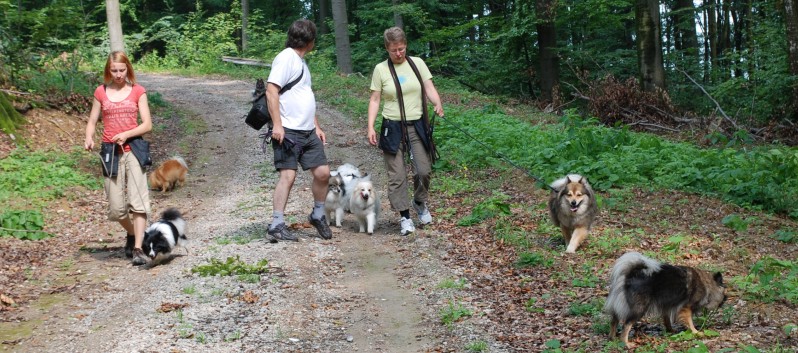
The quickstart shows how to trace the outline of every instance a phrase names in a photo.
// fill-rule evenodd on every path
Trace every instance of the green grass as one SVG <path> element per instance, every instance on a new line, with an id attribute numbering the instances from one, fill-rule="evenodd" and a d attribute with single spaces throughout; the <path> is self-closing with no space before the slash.
<path id="1" fill-rule="evenodd" d="M 456 279 L 448 278 L 443 280 L 440 284 L 438 284 L 437 288 L 442 289 L 462 289 L 466 286 L 467 282 L 465 278 Z"/>
<path id="2" fill-rule="evenodd" d="M 450 328 L 452 327 L 454 323 L 459 321 L 464 318 L 472 316 L 473 314 L 471 311 L 459 303 L 456 304 L 449 300 L 448 306 L 440 311 L 440 321 L 445 325 Z"/>

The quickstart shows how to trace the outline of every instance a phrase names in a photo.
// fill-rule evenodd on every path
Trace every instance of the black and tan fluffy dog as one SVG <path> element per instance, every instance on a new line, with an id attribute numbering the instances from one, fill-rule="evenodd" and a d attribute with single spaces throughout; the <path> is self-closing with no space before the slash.
<path id="1" fill-rule="evenodd" d="M 594 193 L 586 178 L 577 174 L 570 174 L 565 177 L 558 179 L 551 184 L 552 192 L 548 204 L 551 218 L 554 224 L 560 228 L 566 244 L 566 253 L 575 253 L 578 248 L 587 236 L 591 226 L 598 212 L 597 204 Z"/>
<path id="2" fill-rule="evenodd" d="M 603 310 L 611 316 L 610 338 L 615 339 L 618 323 L 624 323 L 620 338 L 629 349 L 635 346 L 628 341 L 628 336 L 633 324 L 646 315 L 661 316 L 667 331 L 673 331 L 671 323 L 677 320 L 683 322 L 692 333 L 698 332 L 693 323 L 692 314 L 703 309 L 717 309 L 725 300 L 725 287 L 720 273 L 712 273 L 687 266 L 677 266 L 658 262 L 637 252 L 628 252 L 616 260 L 611 272 L 609 294 Z"/>

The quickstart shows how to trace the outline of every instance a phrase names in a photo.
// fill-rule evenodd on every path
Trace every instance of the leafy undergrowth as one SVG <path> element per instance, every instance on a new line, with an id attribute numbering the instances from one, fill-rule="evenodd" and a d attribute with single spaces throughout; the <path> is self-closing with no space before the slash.
<path id="1" fill-rule="evenodd" d="M 514 351 L 545 352 L 625 352 L 621 343 L 608 341 L 609 320 L 602 312 L 610 266 L 625 251 L 640 251 L 661 261 L 723 272 L 728 288 L 728 299 L 721 309 L 709 314 L 696 316 L 694 321 L 704 335 L 664 334 L 660 319 L 644 319 L 633 327 L 631 340 L 639 345 L 637 352 L 791 352 L 798 343 L 794 329 L 798 313 L 795 254 L 798 247 L 784 235 L 797 226 L 791 219 L 748 210 L 697 194 L 636 188 L 613 188 L 599 194 L 601 212 L 588 239 L 574 256 L 565 254 L 560 231 L 551 224 L 545 207 L 548 193 L 519 171 L 473 170 L 463 169 L 436 175 L 431 206 L 436 218 L 435 230 L 446 233 L 447 265 L 463 273 L 462 281 L 468 285 L 458 287 L 458 310 L 472 314 L 457 321 L 446 320 L 441 330 L 448 340 L 468 349 L 487 341 Z M 746 225 L 734 227 L 725 220 L 730 214 L 740 218 Z M 486 334 L 483 338 L 468 334 L 474 326 Z M 438 349 L 451 352 L 450 346 Z"/>

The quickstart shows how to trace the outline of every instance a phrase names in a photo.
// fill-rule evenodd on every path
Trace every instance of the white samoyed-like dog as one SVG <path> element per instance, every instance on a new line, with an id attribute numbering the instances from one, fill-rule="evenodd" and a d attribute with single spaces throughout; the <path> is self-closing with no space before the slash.
<path id="1" fill-rule="evenodd" d="M 373 234 L 376 224 L 380 209 L 380 204 L 378 196 L 371 181 L 369 176 L 357 178 L 357 182 L 350 196 L 349 209 L 356 217 L 359 227 L 359 232 L 366 232 L 370 235 Z"/>

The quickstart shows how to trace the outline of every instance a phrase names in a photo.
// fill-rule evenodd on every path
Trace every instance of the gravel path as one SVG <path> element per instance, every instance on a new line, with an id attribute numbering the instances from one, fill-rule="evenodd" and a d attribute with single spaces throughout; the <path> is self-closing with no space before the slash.
<path id="1" fill-rule="evenodd" d="M 188 133 L 169 131 L 176 138 L 163 145 L 175 151 L 157 151 L 156 158 L 184 150 L 190 169 L 187 185 L 168 195 L 153 192 L 153 207 L 156 214 L 168 207 L 178 207 L 188 220 L 189 254 L 146 271 L 131 267 L 118 251 L 85 251 L 76 258 L 74 271 L 81 278 L 80 284 L 53 296 L 53 304 L 32 309 L 41 313 L 31 336 L 11 348 L 18 352 L 410 352 L 428 351 L 441 344 L 435 337 L 437 314 L 426 292 L 451 274 L 438 266 L 436 251 L 443 239 L 431 229 L 421 230 L 411 237 L 399 237 L 397 220 L 383 196 L 382 218 L 373 236 L 357 233 L 355 219 L 349 215 L 330 241 L 313 237 L 316 230 L 304 222 L 312 206 L 308 172 L 299 173 L 285 215 L 301 238 L 298 243 L 286 242 L 271 244 L 263 239 L 271 209 L 271 194 L 276 176 L 271 165 L 271 152 L 264 155 L 258 144 L 257 132 L 247 127 L 239 117 L 246 113 L 251 82 L 153 75 L 139 75 L 142 85 L 193 116 Z M 378 152 L 366 143 L 364 124 L 320 104 L 318 117 L 328 136 L 327 154 L 333 169 L 346 161 L 360 166 L 361 171 L 371 173 L 384 196 L 384 174 Z M 237 256 L 250 265 L 266 258 L 273 269 L 254 284 L 234 276 L 201 277 L 190 270 L 214 258 L 222 261 Z"/>

